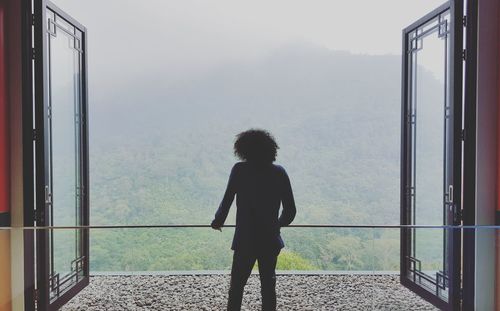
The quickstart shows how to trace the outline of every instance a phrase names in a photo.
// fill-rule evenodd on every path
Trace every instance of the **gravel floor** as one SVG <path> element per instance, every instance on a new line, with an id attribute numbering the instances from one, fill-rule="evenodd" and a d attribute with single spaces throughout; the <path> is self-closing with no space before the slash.
<path id="1" fill-rule="evenodd" d="M 225 310 L 229 280 L 229 275 L 158 275 L 152 276 L 137 275 L 133 276 L 91 276 L 90 285 L 68 303 L 62 310 Z M 277 283 L 278 303 L 278 310 L 438 310 L 399 284 L 399 275 L 278 275 Z M 246 287 L 242 310 L 260 310 L 260 283 L 257 275 L 252 275 Z"/>

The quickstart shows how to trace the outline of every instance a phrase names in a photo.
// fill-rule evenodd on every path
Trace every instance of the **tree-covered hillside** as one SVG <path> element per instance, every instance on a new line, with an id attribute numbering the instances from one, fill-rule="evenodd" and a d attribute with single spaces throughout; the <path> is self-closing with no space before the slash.
<path id="1" fill-rule="evenodd" d="M 285 167 L 290 175 L 298 209 L 295 223 L 368 224 L 399 224 L 400 81 L 400 57 L 357 55 L 306 46 L 287 46 L 260 60 L 246 63 L 231 63 L 211 70 L 195 79 L 173 82 L 165 81 L 160 72 L 136 77 L 135 82 L 101 94 L 91 104 L 91 224 L 209 224 L 222 196 L 230 169 L 236 160 L 231 152 L 235 134 L 251 127 L 266 128 L 275 135 L 280 146 L 277 162 Z M 95 230 L 91 232 L 91 269 L 96 270 L 151 270 L 228 269 L 231 261 L 230 244 L 232 229 L 227 228 L 221 233 L 206 229 L 164 229 Z M 278 265 L 284 269 L 399 270 L 399 230 L 307 229 L 282 229 L 287 247 Z M 441 92 L 440 84 L 428 73 L 427 89 Z M 234 206 L 227 223 L 234 223 Z"/>

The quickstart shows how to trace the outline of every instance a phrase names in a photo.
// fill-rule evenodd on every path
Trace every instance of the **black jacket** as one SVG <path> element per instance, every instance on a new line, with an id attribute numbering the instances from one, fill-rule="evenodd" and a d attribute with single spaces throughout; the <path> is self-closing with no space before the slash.
<path id="1" fill-rule="evenodd" d="M 222 227 L 227 216 L 235 195 L 237 196 L 236 203 L 237 207 L 236 222 L 236 227 L 232 245 L 232 250 L 267 251 L 278 250 L 285 247 L 280 235 L 280 227 L 289 225 L 294 219 L 296 212 L 296 208 L 289 178 L 284 168 L 278 165 L 270 164 L 261 164 L 246 162 L 239 162 L 233 166 L 225 193 L 211 226 Z M 283 209 L 281 214 L 278 218 L 280 203 L 282 203 Z"/>

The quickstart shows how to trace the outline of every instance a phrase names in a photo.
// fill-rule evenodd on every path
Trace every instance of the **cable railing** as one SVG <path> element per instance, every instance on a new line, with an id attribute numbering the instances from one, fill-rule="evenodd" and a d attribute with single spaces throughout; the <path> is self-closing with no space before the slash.
<path id="1" fill-rule="evenodd" d="M 364 224 L 292 224 L 280 228 L 338 228 L 367 229 L 437 229 L 500 229 L 500 225 L 386 225 Z M 23 229 L 36 230 L 59 229 L 121 229 L 136 228 L 141 229 L 182 228 L 211 228 L 211 225 L 205 224 L 138 224 L 134 225 L 92 225 L 70 226 L 8 226 L 0 227 L 0 229 Z M 236 224 L 231 224 L 220 227 L 223 228 L 235 228 Z"/>
<path id="2" fill-rule="evenodd" d="M 47 226 L 18 226 L 0 227 L 0 232 L 12 230 L 11 238 L 27 237 L 36 240 L 37 254 L 33 258 L 33 265 L 46 268 L 44 276 L 50 299 L 60 299 L 83 279 L 90 282 L 89 287 L 67 304 L 65 311 L 99 305 L 106 309 L 109 297 L 126 308 L 130 293 L 134 293 L 132 300 L 146 304 L 152 296 L 155 300 L 150 304 L 158 309 L 196 309 L 205 305 L 214 310 L 224 308 L 233 254 L 229 249 L 236 224 L 232 223 L 222 226 L 223 234 L 212 230 L 211 225 L 202 223 L 161 223 L 157 224 L 94 224 L 82 226 L 61 225 Z M 456 252 L 450 243 L 457 237 L 481 239 L 490 243 L 493 252 L 496 235 L 500 234 L 500 225 L 472 225 L 396 224 L 302 223 L 298 222 L 282 228 L 281 232 L 285 245 L 279 256 L 277 266 L 278 284 L 294 294 L 281 296 L 281 304 L 294 304 L 304 309 L 325 307 L 333 309 L 356 305 L 359 310 L 432 310 L 432 305 L 407 288 L 415 288 L 427 295 L 435 295 L 437 301 L 448 301 L 453 294 L 452 285 L 455 270 L 452 259 L 476 256 L 473 252 Z M 248 287 L 253 296 L 257 297 L 260 289 L 254 270 Z"/>

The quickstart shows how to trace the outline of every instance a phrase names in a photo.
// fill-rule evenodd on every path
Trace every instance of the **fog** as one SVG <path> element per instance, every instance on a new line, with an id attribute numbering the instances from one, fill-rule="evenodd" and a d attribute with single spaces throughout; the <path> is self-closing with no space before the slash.
<path id="1" fill-rule="evenodd" d="M 399 224 L 400 220 L 401 56 L 403 29 L 442 3 L 434 0 L 270 1 L 196 1 L 54 0 L 57 5 L 88 28 L 88 53 L 90 152 L 90 190 L 91 224 L 209 224 L 223 193 L 231 167 L 235 161 L 232 150 L 234 134 L 251 127 L 267 128 L 276 136 L 279 145 L 278 162 L 286 168 L 291 178 L 298 208 L 296 223 L 351 224 Z M 224 252 L 213 252 L 211 248 L 226 249 L 226 243 L 204 232 L 191 232 L 187 243 L 184 236 L 164 240 L 163 248 L 150 245 L 147 235 L 137 238 L 131 257 L 119 249 L 106 254 L 121 239 L 129 243 L 135 232 L 115 236 L 109 232 L 92 236 L 94 249 L 92 269 L 102 270 L 137 269 L 222 269 L 229 261 Z M 436 37 L 434 43 L 426 45 L 418 72 L 423 112 L 435 126 L 421 134 L 418 139 L 425 139 L 423 161 L 440 164 L 443 156 L 441 129 L 442 102 L 444 41 Z M 346 268 L 343 264 L 320 260 L 320 255 L 337 248 L 331 241 L 339 237 L 312 232 L 298 232 L 291 238 L 290 249 L 323 269 Z M 418 190 L 430 199 L 419 210 L 419 223 L 441 223 L 442 178 L 435 166 L 427 165 Z M 378 268 L 394 271 L 399 264 L 399 232 L 386 231 L 377 237 L 385 248 L 380 251 L 393 257 L 388 265 L 382 262 Z M 428 256 L 437 267 L 441 261 L 442 237 L 428 237 L 430 247 L 423 247 L 422 257 Z M 176 251 L 166 260 L 160 250 L 176 250 L 173 245 L 184 251 L 195 249 L 197 253 L 188 255 L 204 261 L 198 265 L 184 262 Z M 370 241 L 366 232 L 354 232 L 355 240 L 361 250 Z M 371 267 L 372 258 L 361 254 L 362 259 L 356 269 Z M 135 262 L 142 247 L 152 263 Z M 208 250 L 185 246 L 207 240 Z M 52 80 L 54 91 L 63 93 L 64 84 Z M 230 214 L 227 223 L 234 223 L 234 214 Z"/>
<path id="2" fill-rule="evenodd" d="M 154 73 L 160 73 L 165 81 L 188 79 L 221 64 L 255 59 L 266 55 L 280 46 L 297 43 L 306 43 L 334 50 L 340 50 L 364 54 L 401 54 L 401 30 L 443 2 L 442 0 L 399 0 L 307 1 L 274 0 L 270 1 L 240 1 L 222 0 L 212 1 L 194 0 L 174 1 L 152 0 L 141 1 L 119 0 L 56 0 L 55 3 L 87 27 L 89 38 L 89 71 L 93 90 L 98 92 L 100 83 L 119 83 L 123 81 L 134 81 Z"/>

